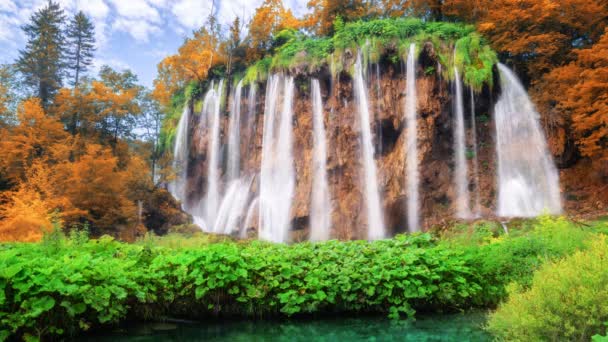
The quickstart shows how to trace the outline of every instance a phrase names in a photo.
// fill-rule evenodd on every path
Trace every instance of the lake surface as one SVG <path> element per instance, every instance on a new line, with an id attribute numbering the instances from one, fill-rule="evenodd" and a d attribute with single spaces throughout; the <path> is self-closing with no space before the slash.
<path id="1" fill-rule="evenodd" d="M 102 336 L 82 336 L 81 341 L 113 342 L 160 341 L 264 341 L 380 341 L 491 341 L 491 336 L 481 329 L 486 317 L 484 313 L 468 313 L 464 314 L 439 315 L 418 317 L 415 321 L 392 321 L 383 317 L 306 319 L 242 321 L 215 321 L 211 323 L 154 323 L 135 325 L 116 330 Z"/>

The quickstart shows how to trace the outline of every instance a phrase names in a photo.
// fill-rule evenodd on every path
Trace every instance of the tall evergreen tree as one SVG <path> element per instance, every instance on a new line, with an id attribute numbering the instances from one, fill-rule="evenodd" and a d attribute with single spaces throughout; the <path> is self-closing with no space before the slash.
<path id="1" fill-rule="evenodd" d="M 38 96 L 46 106 L 54 94 L 61 86 L 64 67 L 64 34 L 60 25 L 65 21 L 64 13 L 59 4 L 49 0 L 46 6 L 33 14 L 30 19 L 30 23 L 21 27 L 28 38 L 25 50 L 20 50 L 20 55 L 17 61 L 18 70 L 23 74 L 25 83 L 29 86 L 37 89 Z"/>
<path id="2" fill-rule="evenodd" d="M 70 81 L 74 87 L 78 86 L 81 75 L 84 74 L 92 63 L 95 50 L 94 26 L 90 19 L 80 10 L 71 20 L 66 32 L 66 36 L 68 45 L 67 58 L 67 67 L 71 81 Z"/>

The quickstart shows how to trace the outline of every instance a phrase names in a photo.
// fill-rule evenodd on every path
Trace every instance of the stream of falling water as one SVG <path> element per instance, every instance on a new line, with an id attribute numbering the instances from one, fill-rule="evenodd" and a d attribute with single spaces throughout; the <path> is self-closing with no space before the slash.
<path id="1" fill-rule="evenodd" d="M 468 168 L 466 156 L 465 126 L 464 121 L 464 110 L 462 86 L 458 68 L 454 66 L 455 79 L 454 83 L 455 93 L 455 101 L 453 101 L 454 125 L 453 124 L 454 136 L 455 170 L 454 175 L 454 182 L 456 186 L 456 217 L 465 219 L 470 218 L 471 214 L 470 209 L 468 185 Z"/>
<path id="2" fill-rule="evenodd" d="M 294 77 L 279 75 L 272 75 L 269 79 L 267 84 L 264 123 L 259 203 L 259 238 L 275 242 L 287 242 L 290 226 L 290 216 L 295 187 L 295 173 L 292 152 L 293 145 L 292 136 L 293 99 L 294 93 Z M 280 113 L 278 113 L 280 96 L 282 99 L 282 105 Z M 281 94 L 281 84 L 284 88 Z"/>
<path id="3" fill-rule="evenodd" d="M 358 111 L 360 116 L 362 152 L 364 171 L 364 176 L 365 194 L 367 206 L 368 226 L 368 239 L 371 240 L 381 239 L 385 237 L 385 229 L 380 200 L 376 166 L 374 158 L 374 144 L 373 146 L 370 124 L 370 116 L 367 92 L 363 78 L 363 70 L 361 52 L 359 51 L 355 65 L 354 84 L 355 95 L 357 102 Z"/>
<path id="4" fill-rule="evenodd" d="M 418 158 L 417 135 L 417 107 L 416 80 L 416 55 L 415 57 L 416 48 L 415 44 L 410 44 L 407 61 L 406 74 L 407 81 L 406 88 L 406 102 L 405 107 L 406 131 L 407 138 L 406 143 L 406 179 L 407 201 L 407 212 L 408 230 L 411 232 L 419 231 L 419 181 Z"/>
<path id="5" fill-rule="evenodd" d="M 473 214 L 474 218 L 479 218 L 481 214 L 480 203 L 480 195 L 479 172 L 479 161 L 477 141 L 476 119 L 475 110 L 475 96 L 473 87 L 471 85 L 470 90 L 470 98 L 471 110 L 470 114 L 471 126 L 471 143 L 474 156 L 473 163 L 473 176 L 475 187 L 475 208 Z"/>
<path id="6" fill-rule="evenodd" d="M 327 154 L 323 107 L 320 89 L 320 85 L 318 79 L 312 79 L 312 96 L 314 142 L 313 165 L 313 175 L 310 216 L 310 240 L 315 241 L 319 241 L 328 240 L 330 236 L 331 212 L 331 203 L 327 178 L 326 164 Z"/>
<path id="7" fill-rule="evenodd" d="M 498 194 L 497 215 L 505 217 L 531 217 L 539 215 L 545 212 L 558 215 L 562 211 L 558 175 L 556 168 L 548 151 L 544 135 L 539 124 L 539 116 L 526 91 L 516 76 L 508 67 L 499 63 L 498 68 L 500 72 L 502 93 L 495 106 L 496 146 L 498 166 Z"/>
<path id="8" fill-rule="evenodd" d="M 246 130 L 245 134 L 247 138 L 245 146 L 245 158 L 249 158 L 251 151 L 252 145 L 254 145 L 255 132 L 256 128 L 255 126 L 256 118 L 256 111 L 255 113 L 257 97 L 256 99 L 257 88 L 255 82 L 251 82 L 249 86 L 247 108 Z"/>
<path id="9" fill-rule="evenodd" d="M 188 129 L 190 117 L 190 108 L 188 103 L 185 103 L 183 111 L 177 126 L 174 151 L 173 167 L 177 174 L 175 179 L 169 183 L 169 192 L 178 200 L 182 203 L 182 209 L 186 209 L 184 203 L 186 199 L 186 189 L 188 162 Z"/>
<path id="10" fill-rule="evenodd" d="M 221 122 L 220 113 L 223 88 L 223 80 L 221 80 L 217 88 L 212 90 L 209 99 L 210 103 L 204 105 L 211 110 L 211 139 L 208 148 L 208 162 L 207 185 L 207 191 L 205 203 L 205 221 L 209 226 L 203 228 L 206 230 L 211 229 L 218 213 L 220 194 L 219 189 L 220 175 L 219 171 L 220 159 L 220 136 Z"/>
<path id="11" fill-rule="evenodd" d="M 230 113 L 228 148 L 228 168 L 226 176 L 229 183 L 239 178 L 240 172 L 240 149 L 241 145 L 240 142 L 241 112 L 242 79 L 237 85 L 237 86 L 232 97 L 232 101 Z"/>

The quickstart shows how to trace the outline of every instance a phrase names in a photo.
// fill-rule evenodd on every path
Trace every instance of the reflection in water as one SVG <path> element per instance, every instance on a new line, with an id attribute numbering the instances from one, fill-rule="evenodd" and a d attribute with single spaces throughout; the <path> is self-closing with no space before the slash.
<path id="1" fill-rule="evenodd" d="M 83 336 L 81 340 L 102 342 L 141 341 L 285 341 L 440 341 L 491 341 L 490 336 L 483 331 L 481 327 L 485 320 L 485 315 L 481 313 L 463 314 L 420 317 L 415 321 L 392 321 L 383 317 L 349 318 L 331 318 L 311 320 L 296 319 L 281 321 L 266 320 L 262 321 L 244 321 L 228 320 L 222 322 L 187 324 L 148 324 L 130 327 L 126 330 L 118 331 L 106 336 Z"/>

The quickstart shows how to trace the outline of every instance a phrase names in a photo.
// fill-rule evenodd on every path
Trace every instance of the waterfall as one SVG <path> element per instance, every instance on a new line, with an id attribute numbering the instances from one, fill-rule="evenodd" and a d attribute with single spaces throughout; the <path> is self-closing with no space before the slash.
<path id="1" fill-rule="evenodd" d="M 247 236 L 247 230 L 251 224 L 251 223 L 253 217 L 254 211 L 258 206 L 259 200 L 256 196 L 256 198 L 252 200 L 247 211 L 245 218 L 244 223 L 241 229 L 240 236 L 242 238 L 246 238 Z"/>
<path id="2" fill-rule="evenodd" d="M 407 138 L 406 145 L 406 166 L 407 212 L 408 228 L 410 232 L 414 232 L 419 231 L 419 180 L 417 136 L 417 112 L 416 77 L 416 59 L 415 52 L 416 46 L 412 43 L 409 48 L 407 62 L 406 75 L 407 79 L 406 90 L 405 118 L 406 124 L 406 134 Z"/>
<path id="3" fill-rule="evenodd" d="M 471 110 L 470 114 L 471 126 L 471 143 L 474 155 L 473 164 L 473 175 L 475 187 L 475 202 L 474 217 L 476 218 L 480 217 L 480 195 L 479 172 L 479 168 L 477 140 L 476 124 L 475 105 L 475 96 L 474 91 L 472 85 L 470 88 L 470 98 Z"/>
<path id="4" fill-rule="evenodd" d="M 246 154 L 245 157 L 248 158 L 250 154 L 250 149 L 254 142 L 253 139 L 255 136 L 255 132 L 256 128 L 254 125 L 256 117 L 255 108 L 256 110 L 256 85 L 253 81 L 249 86 L 248 96 L 248 100 L 247 105 L 248 105 L 246 125 L 246 130 L 247 142 L 245 145 Z"/>
<path id="5" fill-rule="evenodd" d="M 204 104 L 208 109 L 212 110 L 211 131 L 211 139 L 208 147 L 208 163 L 207 186 L 207 192 L 205 204 L 205 222 L 211 226 L 215 221 L 218 210 L 220 194 L 219 191 L 220 173 L 219 175 L 220 155 L 220 133 L 221 123 L 220 112 L 223 87 L 223 80 L 221 80 L 217 88 L 210 90 L 209 103 Z M 212 227 L 207 227 L 204 229 L 209 229 Z"/>
<path id="6" fill-rule="evenodd" d="M 471 215 L 469 205 L 468 176 L 468 170 L 465 147 L 466 147 L 465 138 L 464 109 L 463 101 L 462 86 L 458 68 L 454 66 L 455 80 L 454 84 L 455 92 L 455 101 L 453 101 L 453 112 L 455 116 L 455 121 L 453 126 L 454 132 L 454 142 L 455 164 L 454 181 L 456 188 L 456 217 L 468 219 Z"/>
<path id="7" fill-rule="evenodd" d="M 327 181 L 326 162 L 327 155 L 326 150 L 326 140 L 324 122 L 324 116 L 319 81 L 316 79 L 312 79 L 312 98 L 313 120 L 314 142 L 313 165 L 313 175 L 310 216 L 310 240 L 317 241 L 321 241 L 329 239 L 330 235 L 331 214 L 331 207 L 329 190 Z"/>
<path id="8" fill-rule="evenodd" d="M 259 237 L 265 240 L 277 242 L 283 242 L 287 240 L 290 227 L 291 206 L 295 188 L 295 173 L 292 152 L 292 126 L 294 85 L 294 77 L 285 77 L 281 75 L 274 75 L 269 78 L 267 85 L 264 124 L 261 171 L 259 205 L 260 218 Z M 281 115 L 279 125 L 276 124 L 278 105 L 280 95 L 280 85 L 283 85 Z"/>
<path id="9" fill-rule="evenodd" d="M 190 109 L 187 102 L 185 105 L 176 130 L 176 134 L 174 146 L 173 167 L 177 173 L 175 179 L 169 183 L 169 192 L 178 200 L 182 202 L 182 208 L 184 208 L 184 203 L 186 199 L 186 187 L 188 163 L 188 129 L 190 117 Z"/>
<path id="10" fill-rule="evenodd" d="M 240 219 L 241 219 L 250 196 L 250 189 L 252 181 L 252 177 L 247 177 L 242 179 L 237 179 L 230 182 L 224 195 L 213 227 L 212 232 L 222 234 L 230 234 L 236 231 L 240 228 L 238 225 Z"/>
<path id="11" fill-rule="evenodd" d="M 227 178 L 229 182 L 235 180 L 240 176 L 240 137 L 241 117 L 240 119 L 241 105 L 242 81 L 240 81 L 237 86 L 232 97 L 232 101 L 230 113 L 228 149 L 228 155 Z"/>
<path id="12" fill-rule="evenodd" d="M 498 68 L 500 72 L 502 93 L 495 106 L 496 144 L 498 168 L 498 192 L 497 215 L 505 217 L 533 217 L 545 212 L 555 214 L 562 213 L 558 174 L 556 168 L 549 153 L 543 133 L 539 124 L 539 116 L 526 91 L 514 73 L 503 64 L 499 64 Z"/>
<path id="13" fill-rule="evenodd" d="M 355 96 L 357 101 L 358 110 L 360 117 L 362 150 L 364 173 L 365 194 L 367 206 L 368 226 L 368 239 L 372 240 L 385 238 L 385 231 L 378 187 L 376 166 L 374 158 L 374 147 L 371 134 L 369 106 L 367 96 L 367 90 L 363 81 L 362 58 L 361 53 L 359 50 L 355 66 L 354 83 Z"/>

